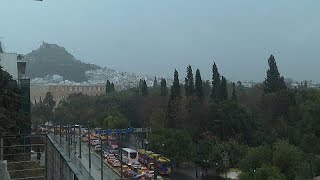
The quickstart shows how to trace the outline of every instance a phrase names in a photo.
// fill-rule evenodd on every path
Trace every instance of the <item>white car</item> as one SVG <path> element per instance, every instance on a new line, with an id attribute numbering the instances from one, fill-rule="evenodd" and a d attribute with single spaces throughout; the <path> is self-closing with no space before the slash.
<path id="1" fill-rule="evenodd" d="M 138 162 L 132 162 L 131 165 L 132 168 L 137 169 L 141 168 L 141 164 Z"/>
<path id="2" fill-rule="evenodd" d="M 94 149 L 97 151 L 101 151 L 101 145 L 98 145 L 94 146 Z"/>
<path id="3" fill-rule="evenodd" d="M 113 160 L 115 161 L 111 161 L 113 162 L 111 163 L 113 167 L 120 167 L 121 165 L 120 161 L 118 160 Z"/>

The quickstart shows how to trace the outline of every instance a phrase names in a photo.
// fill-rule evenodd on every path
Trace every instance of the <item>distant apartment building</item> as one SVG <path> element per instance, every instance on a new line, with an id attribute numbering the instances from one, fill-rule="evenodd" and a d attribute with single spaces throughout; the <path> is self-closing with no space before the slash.
<path id="1" fill-rule="evenodd" d="M 51 84 L 43 85 L 37 84 L 39 85 L 31 85 L 31 101 L 32 103 L 39 102 L 41 97 L 42 101 L 46 95 L 47 92 L 51 92 L 57 104 L 62 100 L 66 99 L 70 94 L 80 93 L 92 96 L 98 95 L 106 93 L 105 88 L 105 84 L 83 84 L 79 85 L 71 84 L 73 85 L 59 84 Z M 119 90 L 117 86 L 116 85 L 116 90 Z"/>

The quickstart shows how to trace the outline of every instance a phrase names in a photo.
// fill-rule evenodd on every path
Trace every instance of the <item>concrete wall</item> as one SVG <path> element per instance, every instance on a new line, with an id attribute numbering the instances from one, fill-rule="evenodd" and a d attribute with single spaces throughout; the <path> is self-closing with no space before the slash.
<path id="1" fill-rule="evenodd" d="M 47 156 L 46 157 L 47 180 L 88 180 L 92 179 L 88 176 L 85 176 L 83 170 L 80 173 L 80 171 L 73 163 L 66 154 L 54 140 L 49 136 L 47 136 L 46 145 L 47 148 L 46 151 Z M 88 171 L 85 175 L 89 175 Z"/>
<path id="2" fill-rule="evenodd" d="M 0 179 L 3 180 L 10 180 L 10 176 L 8 171 L 7 168 L 7 162 L 5 159 L 4 161 L 0 161 Z"/>
<path id="3" fill-rule="evenodd" d="M 17 62 L 17 58 L 18 54 L 16 53 L 0 53 L 0 65 L 4 68 L 2 69 L 6 71 L 14 78 L 12 79 L 17 80 L 18 78 L 18 73 Z"/>

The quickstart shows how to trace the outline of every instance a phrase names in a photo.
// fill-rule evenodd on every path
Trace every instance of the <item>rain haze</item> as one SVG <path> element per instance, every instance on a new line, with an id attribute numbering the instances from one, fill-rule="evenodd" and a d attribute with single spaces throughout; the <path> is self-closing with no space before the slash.
<path id="1" fill-rule="evenodd" d="M 282 75 L 298 80 L 310 79 L 316 81 L 320 74 L 320 32 L 320 1 L 277 0 L 261 1 L 232 1 L 226 0 L 222 1 L 206 0 L 197 1 L 191 0 L 163 0 L 159 1 L 141 0 L 47 0 L 41 2 L 29 0 L 1 0 L 0 11 L 1 20 L 0 31 L 0 36 L 7 52 L 15 52 L 28 53 L 37 48 L 42 42 L 55 43 L 64 47 L 78 59 L 87 62 L 123 71 L 171 77 L 175 67 L 184 76 L 188 63 L 195 69 L 199 68 L 204 79 L 211 79 L 211 67 L 215 60 L 221 73 L 231 80 L 262 80 L 266 77 L 267 61 L 270 54 L 274 54 L 278 63 L 278 67 Z"/>

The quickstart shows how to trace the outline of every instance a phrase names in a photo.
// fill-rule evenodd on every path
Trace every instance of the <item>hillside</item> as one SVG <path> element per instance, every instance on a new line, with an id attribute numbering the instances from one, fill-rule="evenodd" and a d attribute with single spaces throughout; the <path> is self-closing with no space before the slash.
<path id="1" fill-rule="evenodd" d="M 52 75 L 56 74 L 62 76 L 66 80 L 78 82 L 82 82 L 87 80 L 85 75 L 85 71 L 99 69 L 100 67 L 96 65 L 84 63 L 80 61 L 75 59 L 73 55 L 66 51 L 65 48 L 59 46 L 55 44 L 49 44 L 44 42 L 37 50 L 33 50 L 31 53 L 25 55 L 25 59 L 26 59 L 28 63 L 27 68 L 27 75 L 31 78 L 38 78 L 44 77 L 47 75 Z"/>

